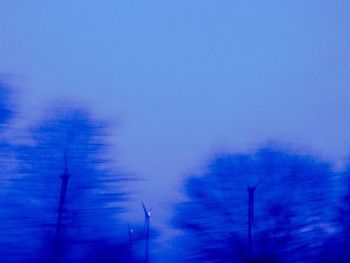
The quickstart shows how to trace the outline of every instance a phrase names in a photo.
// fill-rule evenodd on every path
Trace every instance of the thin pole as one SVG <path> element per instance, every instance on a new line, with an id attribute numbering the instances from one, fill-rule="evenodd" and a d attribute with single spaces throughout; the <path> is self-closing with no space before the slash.
<path id="1" fill-rule="evenodd" d="M 150 221 L 148 216 L 146 223 L 146 248 L 145 263 L 148 263 L 149 261 L 149 231 Z"/>
<path id="2" fill-rule="evenodd" d="M 149 232 L 150 224 L 151 210 L 153 209 L 147 210 L 147 209 L 142 201 L 142 206 L 144 211 L 145 219 L 145 223 L 144 227 L 146 243 L 145 252 L 145 263 L 148 263 L 149 261 Z"/>
<path id="3" fill-rule="evenodd" d="M 252 239 L 252 226 L 253 222 L 254 206 L 254 194 L 256 187 L 248 187 L 249 198 L 248 201 L 248 262 L 253 262 Z"/>
<path id="4" fill-rule="evenodd" d="M 55 258 L 56 261 L 59 261 L 58 257 L 60 257 L 59 252 L 60 252 L 61 242 L 61 235 L 62 219 L 63 211 L 65 200 L 67 190 L 68 182 L 70 176 L 68 173 L 67 161 L 66 150 L 64 153 L 64 160 L 65 164 L 64 173 L 60 176 L 61 180 L 61 186 L 59 202 L 58 207 L 58 212 L 56 224 L 55 243 L 55 249 L 56 253 Z"/>
<path id="5" fill-rule="evenodd" d="M 133 261 L 133 247 L 132 249 L 133 245 L 133 230 L 128 223 L 129 242 L 129 262 L 132 263 Z"/>
<path id="6" fill-rule="evenodd" d="M 253 253 L 252 234 L 252 227 L 254 219 L 254 197 L 256 188 L 260 185 L 265 178 L 266 176 L 261 179 L 252 187 L 251 186 L 247 188 L 249 196 L 248 201 L 248 262 L 250 263 L 254 261 Z"/>

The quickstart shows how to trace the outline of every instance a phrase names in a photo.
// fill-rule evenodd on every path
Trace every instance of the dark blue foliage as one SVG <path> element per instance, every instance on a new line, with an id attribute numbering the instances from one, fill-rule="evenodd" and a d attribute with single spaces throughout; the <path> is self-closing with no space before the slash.
<path id="1" fill-rule="evenodd" d="M 185 189 L 188 197 L 188 201 L 178 206 L 174 224 L 184 230 L 188 244 L 182 247 L 189 252 L 184 256 L 190 262 L 319 262 L 322 254 L 324 242 L 330 237 L 334 227 L 332 220 L 335 211 L 331 207 L 333 199 L 333 186 L 335 176 L 328 163 L 321 161 L 314 157 L 275 148 L 263 148 L 254 153 L 240 154 L 225 154 L 216 156 L 211 160 L 203 174 L 193 176 L 187 181 Z M 248 187 L 254 187 L 252 227 L 252 239 L 250 246 L 248 242 Z"/>
<path id="2" fill-rule="evenodd" d="M 13 115 L 14 112 L 12 106 L 13 108 L 13 106 L 10 99 L 11 98 L 10 93 L 11 95 L 11 91 L 10 86 L 0 80 L 0 125 L 3 125 L 9 121 Z"/>
<path id="3" fill-rule="evenodd" d="M 111 125 L 94 117 L 88 110 L 75 106 L 60 105 L 46 111 L 43 119 L 18 133 L 13 132 L 11 125 L 14 117 L 9 89 L 0 84 L 0 181 L 0 262 L 9 263 L 45 262 L 62 263 L 85 262 L 89 263 L 102 262 L 150 262 L 154 258 L 163 259 L 162 255 L 151 254 L 149 261 L 148 254 L 156 242 L 151 242 L 161 233 L 153 227 L 148 207 L 144 206 L 145 223 L 128 228 L 121 216 L 129 196 L 125 184 L 129 179 L 115 165 L 111 141 L 112 129 Z M 254 152 L 221 154 L 213 156 L 200 173 L 189 177 L 183 186 L 187 200 L 177 205 L 173 222 L 175 227 L 181 230 L 183 235 L 174 240 L 173 245 L 180 262 L 224 263 L 228 262 L 283 263 L 350 262 L 350 164 L 343 172 L 335 172 L 330 164 L 317 157 L 278 147 L 264 147 Z"/>
<path id="4" fill-rule="evenodd" d="M 126 192 L 122 189 L 126 178 L 114 165 L 108 150 L 110 146 L 108 141 L 110 128 L 106 123 L 96 120 L 88 112 L 77 107 L 70 107 L 64 106 L 47 112 L 47 117 L 38 124 L 33 124 L 27 131 L 26 144 L 18 145 L 12 147 L 16 161 L 16 169 L 13 174 L 1 177 L 10 188 L 7 192 L 2 191 L 1 208 L 2 229 L 0 237 L 1 248 L 0 255 L 0 262 L 101 262 L 114 262 L 127 256 L 127 239 L 123 238 L 120 229 L 124 224 L 120 219 L 120 214 L 123 210 L 122 202 L 126 200 Z M 68 179 L 65 197 L 62 204 L 62 209 L 58 209 L 61 192 L 62 178 L 65 168 L 64 153 L 66 153 Z M 60 223 L 58 223 L 59 210 L 61 214 Z"/>

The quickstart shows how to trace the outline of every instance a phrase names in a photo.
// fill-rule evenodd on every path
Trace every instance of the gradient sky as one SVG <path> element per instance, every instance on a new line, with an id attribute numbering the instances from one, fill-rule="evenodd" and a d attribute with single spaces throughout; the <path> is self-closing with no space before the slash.
<path id="1" fill-rule="evenodd" d="M 86 1 L 2 0 L 0 4 L 0 73 L 12 75 L 11 79 L 22 89 L 21 103 L 23 110 L 38 112 L 52 99 L 67 98 L 84 102 L 100 115 L 118 122 L 120 127 L 115 139 L 117 155 L 122 166 L 148 181 L 137 187 L 142 198 L 166 215 L 169 200 L 173 200 L 184 176 L 200 166 L 211 153 L 222 150 L 245 150 L 268 141 L 279 141 L 307 148 L 335 162 L 343 161 L 350 149 L 350 48 L 350 2 L 346 0 L 317 0 L 269 1 L 225 0 L 216 1 L 200 0 L 193 1 L 185 0 Z"/>

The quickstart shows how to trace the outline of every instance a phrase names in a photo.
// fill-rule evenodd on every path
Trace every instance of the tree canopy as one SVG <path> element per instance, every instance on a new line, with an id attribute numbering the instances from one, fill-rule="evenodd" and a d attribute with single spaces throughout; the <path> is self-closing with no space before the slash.
<path id="1" fill-rule="evenodd" d="M 252 247 L 254 260 L 258 262 L 310 262 L 317 261 L 316 255 L 321 249 L 323 239 L 331 228 L 331 218 L 332 214 L 329 208 L 333 173 L 329 164 L 314 157 L 276 148 L 269 147 L 260 149 L 253 153 L 241 154 L 237 153 L 217 155 L 213 157 L 202 174 L 190 177 L 185 185 L 185 192 L 187 196 L 187 201 L 177 207 L 175 220 L 175 224 L 185 232 L 186 240 L 190 240 L 187 247 L 190 252 L 187 256 L 189 261 L 218 262 L 247 262 L 248 196 L 247 188 L 256 186 L 254 200 L 254 213 L 252 231 Z"/>
<path id="2" fill-rule="evenodd" d="M 12 258 L 16 261 L 30 258 L 37 260 L 52 261 L 52 257 L 59 258 L 54 251 L 60 246 L 60 262 L 77 262 L 85 258 L 85 262 L 92 262 L 94 252 L 101 253 L 102 247 L 107 249 L 103 252 L 110 255 L 110 260 L 124 254 L 123 249 L 119 250 L 123 245 L 118 238 L 118 226 L 122 209 L 122 202 L 127 198 L 122 184 L 126 177 L 115 167 L 113 158 L 109 152 L 111 128 L 108 124 L 95 118 L 85 109 L 73 106 L 56 107 L 49 111 L 44 119 L 28 128 L 26 144 L 17 146 L 16 155 L 19 165 L 15 182 L 12 186 L 14 190 L 20 197 L 9 200 L 7 212 L 12 220 L 7 221 L 7 227 L 12 228 L 7 241 L 9 245 L 7 249 L 13 253 Z M 62 214 L 62 218 L 59 232 L 59 240 L 57 240 L 57 222 L 59 202 L 62 184 L 61 176 L 65 169 L 64 152 L 66 156 L 67 171 L 69 176 Z"/>

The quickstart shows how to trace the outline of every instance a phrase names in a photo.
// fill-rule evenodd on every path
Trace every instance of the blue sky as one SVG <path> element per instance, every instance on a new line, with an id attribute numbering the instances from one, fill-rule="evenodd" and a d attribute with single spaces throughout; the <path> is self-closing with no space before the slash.
<path id="1" fill-rule="evenodd" d="M 24 110 L 38 113 L 51 99 L 64 98 L 81 101 L 102 116 L 118 122 L 120 127 L 115 137 L 117 155 L 122 166 L 148 180 L 137 188 L 141 198 L 164 211 L 174 198 L 184 176 L 199 167 L 211 153 L 222 150 L 246 150 L 268 141 L 278 141 L 304 147 L 336 162 L 342 162 L 349 152 L 350 142 L 350 86 L 350 1 L 343 0 L 248 1 L 244 0 L 198 1 L 179 0 L 91 1 L 77 1 L 3 0 L 0 4 L 0 73 L 11 75 L 11 80 L 22 88 L 21 105 Z M 156 184 L 158 190 L 149 189 Z"/>

